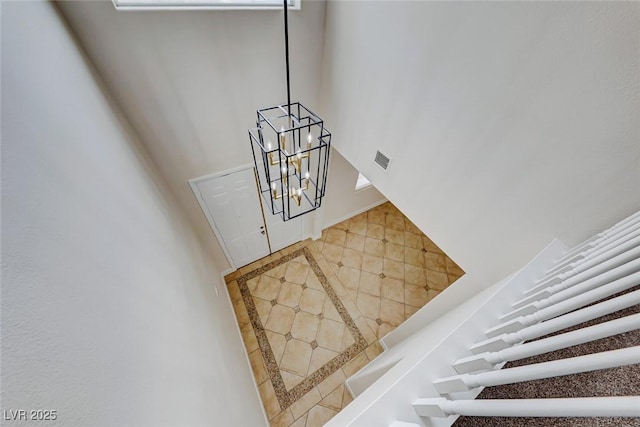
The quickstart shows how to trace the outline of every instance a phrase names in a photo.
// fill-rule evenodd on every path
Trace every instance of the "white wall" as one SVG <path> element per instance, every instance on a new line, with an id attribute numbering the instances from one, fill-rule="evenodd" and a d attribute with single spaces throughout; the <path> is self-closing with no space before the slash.
<path id="1" fill-rule="evenodd" d="M 189 223 L 118 110 L 113 105 L 50 2 L 2 2 L 2 410 L 57 409 L 59 420 L 42 424 L 65 426 L 145 426 L 266 425 L 235 322 L 218 270 L 205 255 Z M 3 425 L 27 425 L 23 422 L 3 421 Z"/>
<path id="2" fill-rule="evenodd" d="M 555 236 L 571 246 L 640 208 L 640 36 L 640 2 L 328 2 L 321 113 L 332 126 L 335 148 L 360 171 L 465 270 L 484 279 L 487 286 L 520 267 Z M 371 161 L 378 147 L 394 158 L 389 174 L 385 176 Z"/>
<path id="3" fill-rule="evenodd" d="M 320 214 L 322 218 L 322 228 L 329 227 L 362 211 L 386 201 L 385 197 L 372 186 L 356 191 L 354 190 L 359 172 L 338 152 L 332 148 L 330 156 L 330 165 L 327 180 L 327 188 L 322 210 Z"/>
<path id="4" fill-rule="evenodd" d="M 187 183 L 188 179 L 228 170 L 252 162 L 247 129 L 255 125 L 256 109 L 286 102 L 284 55 L 283 16 L 279 10 L 202 11 L 116 11 L 110 2 L 70 2 L 60 2 L 60 7 L 107 86 L 140 136 L 142 142 L 203 239 L 221 269 L 226 269 L 228 265 Z M 300 101 L 314 111 L 318 107 L 321 68 L 325 1 L 304 1 L 301 10 L 289 12 L 292 101 Z"/>

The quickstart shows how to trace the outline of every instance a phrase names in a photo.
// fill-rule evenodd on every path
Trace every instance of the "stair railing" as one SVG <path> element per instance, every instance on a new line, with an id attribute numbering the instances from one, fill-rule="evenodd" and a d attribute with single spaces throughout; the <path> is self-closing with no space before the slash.
<path id="1" fill-rule="evenodd" d="M 518 360 L 640 329 L 640 314 L 634 314 L 544 338 L 540 338 L 640 303 L 640 289 L 632 290 L 640 285 L 640 211 L 609 229 L 592 237 L 558 259 L 542 278 L 518 300 L 512 306 L 512 310 L 497 318 L 498 324 L 486 330 L 487 339 L 470 346 L 471 355 L 457 359 L 452 366 L 460 374 L 437 379 L 432 383 L 437 392 L 445 397 L 420 398 L 414 401 L 413 408 L 420 417 L 446 418 L 452 415 L 528 417 L 640 417 L 640 396 L 589 397 L 552 399 L 510 399 L 484 400 L 455 399 L 456 394 L 484 387 L 516 383 L 600 370 L 640 363 L 640 346 L 631 347 L 503 369 L 499 369 L 505 362 Z"/>

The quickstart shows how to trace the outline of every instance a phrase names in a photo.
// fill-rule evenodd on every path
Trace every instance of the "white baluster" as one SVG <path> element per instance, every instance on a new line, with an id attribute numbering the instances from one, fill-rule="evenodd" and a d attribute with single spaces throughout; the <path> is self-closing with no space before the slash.
<path id="1" fill-rule="evenodd" d="M 574 248 L 570 250 L 555 262 L 555 265 L 563 262 L 567 259 L 582 251 L 586 248 L 592 247 L 596 245 L 600 242 L 616 233 L 635 225 L 636 223 L 640 222 L 640 211 L 638 211 L 606 230 L 597 234 L 575 246 Z"/>
<path id="2" fill-rule="evenodd" d="M 475 374 L 463 374 L 449 377 L 434 381 L 433 384 L 437 392 L 443 394 L 468 391 L 474 388 L 502 385 L 581 373 L 640 363 L 640 345 L 621 349 L 550 361 L 512 368 L 483 372 Z"/>
<path id="3" fill-rule="evenodd" d="M 569 312 L 628 289 L 640 284 L 640 271 L 609 283 L 606 285 L 575 296 L 539 310 L 529 315 L 521 316 L 509 321 L 503 323 L 486 331 L 487 337 L 494 337 L 503 333 L 515 332 L 525 327 Z M 577 288 L 574 287 L 562 292 L 567 292 Z"/>
<path id="4" fill-rule="evenodd" d="M 640 271 L 640 257 L 623 265 L 611 270 L 606 271 L 601 274 L 583 282 L 564 289 L 566 285 L 561 284 L 549 290 L 549 297 L 540 300 L 531 302 L 499 317 L 499 321 L 507 321 L 518 317 L 519 316 L 530 314 L 541 309 L 573 297 L 599 287 L 605 287 L 616 280 Z M 637 251 L 640 252 L 640 246 Z"/>
<path id="5" fill-rule="evenodd" d="M 619 261 L 616 257 L 605 262 L 598 266 L 598 270 L 602 270 L 599 275 L 583 281 L 584 273 L 558 284 L 546 288 L 520 300 L 513 304 L 513 308 L 516 309 L 523 307 L 533 302 L 550 296 L 563 290 L 579 284 L 580 282 L 592 284 L 586 287 L 593 288 L 609 281 L 617 279 L 640 270 L 640 246 L 633 251 L 620 255 L 626 258 L 632 257 L 632 260 L 621 265 L 617 265 Z"/>
<path id="6" fill-rule="evenodd" d="M 573 331 L 565 333 L 495 352 L 488 352 L 457 360 L 453 365 L 454 369 L 460 374 L 491 369 L 500 363 L 522 359 L 585 343 L 630 331 L 640 328 L 640 314 L 635 314 Z"/>
<path id="7" fill-rule="evenodd" d="M 547 280 L 555 275 L 563 272 L 571 264 L 577 264 L 589 258 L 589 254 L 594 254 L 590 257 L 600 255 L 595 253 L 597 251 L 602 253 L 639 235 L 638 230 L 640 230 L 640 221 L 638 221 L 618 230 L 606 238 L 596 243 L 591 244 L 583 250 L 574 254 L 570 257 L 563 259 L 563 261 L 557 263 L 547 271 L 544 277 L 539 280 L 542 281 Z"/>
<path id="8" fill-rule="evenodd" d="M 625 243 L 595 257 L 583 263 L 579 263 L 566 272 L 556 275 L 552 278 L 536 282 L 537 284 L 532 288 L 523 293 L 528 295 L 546 287 L 558 284 L 573 277 L 584 272 L 584 278 L 589 278 L 599 273 L 603 268 L 600 264 L 612 259 L 615 259 L 618 264 L 613 266 L 620 265 L 636 257 L 635 250 L 640 244 L 640 236 L 639 236 Z"/>
<path id="9" fill-rule="evenodd" d="M 640 289 L 620 296 L 556 317 L 552 312 L 549 319 L 537 324 L 534 324 L 516 332 L 507 333 L 485 340 L 470 347 L 470 351 L 474 354 L 478 354 L 491 351 L 498 351 L 520 343 L 540 337 L 615 312 L 635 305 L 640 304 Z"/>
<path id="10" fill-rule="evenodd" d="M 417 399 L 413 404 L 414 409 L 420 416 L 429 417 L 447 417 L 451 415 L 500 417 L 640 417 L 640 396 L 617 396 L 613 397 L 562 398 L 550 399 L 501 399 L 491 400 L 487 399 L 471 400 L 450 400 L 442 398 Z"/>

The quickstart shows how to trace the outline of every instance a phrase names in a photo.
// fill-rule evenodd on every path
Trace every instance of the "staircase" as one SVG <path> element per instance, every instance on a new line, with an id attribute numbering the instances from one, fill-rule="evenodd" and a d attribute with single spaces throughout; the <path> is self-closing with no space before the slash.
<path id="1" fill-rule="evenodd" d="M 556 239 L 524 268 L 419 328 L 402 340 L 389 335 L 381 340 L 387 350 L 348 380 L 347 385 L 356 398 L 325 426 L 391 426 L 395 427 L 446 426 L 640 426 L 640 211 L 570 250 Z M 462 278 L 452 286 L 464 286 Z"/>

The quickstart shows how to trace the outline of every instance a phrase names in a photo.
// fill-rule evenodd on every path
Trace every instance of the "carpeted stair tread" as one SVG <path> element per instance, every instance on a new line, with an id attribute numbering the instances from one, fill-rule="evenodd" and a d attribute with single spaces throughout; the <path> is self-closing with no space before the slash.
<path id="1" fill-rule="evenodd" d="M 627 418 L 581 418 L 575 417 L 571 418 L 521 417 L 516 418 L 508 417 L 461 417 L 452 425 L 455 427 L 640 427 L 640 420 Z"/>
<path id="2" fill-rule="evenodd" d="M 499 386 L 485 388 L 477 399 L 526 399 L 640 395 L 640 365 L 631 365 L 617 368 Z M 640 427 L 640 419 L 624 418 L 546 418 L 512 417 L 468 417 L 462 416 L 454 423 L 454 427 L 553 427 L 557 426 L 576 427 L 602 427 L 607 426 Z M 640 345 L 640 329 L 541 355 L 513 362 L 507 363 L 504 368 L 514 367 L 589 354 Z M 552 335 L 585 327 L 633 314 L 640 313 L 640 304 L 561 331 Z M 636 287 L 626 292 L 639 288 Z"/>

